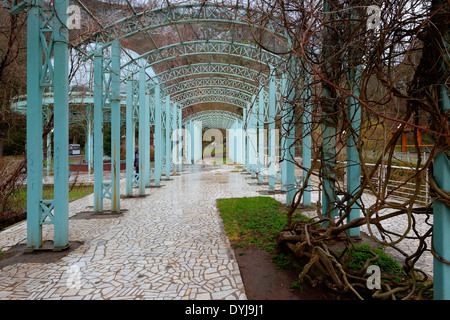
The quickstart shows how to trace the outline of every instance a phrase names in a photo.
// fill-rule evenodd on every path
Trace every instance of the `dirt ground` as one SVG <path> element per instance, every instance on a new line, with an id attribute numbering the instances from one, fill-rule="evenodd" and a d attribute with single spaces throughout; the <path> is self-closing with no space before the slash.
<path id="1" fill-rule="evenodd" d="M 315 288 L 304 286 L 303 290 L 295 289 L 290 288 L 292 283 L 298 279 L 298 272 L 291 270 L 277 270 L 276 265 L 272 260 L 272 255 L 266 251 L 252 247 L 246 247 L 244 248 L 233 248 L 234 252 L 239 265 L 248 300 L 336 300 L 344 298 L 322 288 Z M 344 299 L 348 300 L 349 296 Z"/>

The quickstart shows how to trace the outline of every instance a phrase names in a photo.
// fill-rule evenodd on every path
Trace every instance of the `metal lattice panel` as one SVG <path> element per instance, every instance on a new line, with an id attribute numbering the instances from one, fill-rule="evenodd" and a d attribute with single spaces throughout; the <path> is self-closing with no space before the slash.
<path id="1" fill-rule="evenodd" d="M 268 83 L 268 76 L 256 70 L 236 65 L 220 63 L 200 63 L 196 64 L 186 65 L 178 67 L 159 73 L 155 79 L 150 79 L 152 83 L 149 83 L 150 88 L 154 87 L 155 83 L 164 84 L 177 79 L 181 79 L 186 77 L 193 76 L 213 75 L 225 77 L 233 77 L 263 85 Z"/>
<path id="2" fill-rule="evenodd" d="M 171 95 L 198 88 L 215 87 L 230 88 L 251 94 L 257 94 L 258 87 L 242 81 L 227 78 L 217 77 L 202 77 L 200 78 L 195 78 L 180 82 L 177 82 L 173 85 L 166 87 L 165 90 L 166 94 Z"/>
<path id="3" fill-rule="evenodd" d="M 156 49 L 148 52 L 136 59 L 142 61 L 147 60 L 145 66 L 140 66 L 146 68 L 151 67 L 158 63 L 161 63 L 175 59 L 195 55 L 223 55 L 237 57 L 266 65 L 278 65 L 282 59 L 278 56 L 255 46 L 233 42 L 208 40 L 201 40 L 199 41 L 193 41 L 174 44 Z M 126 68 L 131 65 L 133 61 L 130 61 L 122 66 L 122 68 Z"/>
<path id="4" fill-rule="evenodd" d="M 209 3 L 180 5 L 145 11 L 120 20 L 89 36 L 77 44 L 77 47 L 81 48 L 85 47 L 85 52 L 88 57 L 92 56 L 95 51 L 109 46 L 114 39 L 122 39 L 139 33 L 156 29 L 166 26 L 180 24 L 208 22 L 221 22 L 237 24 L 238 25 L 249 26 L 248 16 L 251 15 L 253 19 L 262 18 L 262 14 L 244 7 L 220 5 Z M 282 37 L 285 34 L 283 29 L 276 23 L 270 21 L 263 27 L 269 32 Z M 97 43 L 94 48 L 87 45 L 93 42 Z M 251 26 L 254 28 L 259 26 Z"/>

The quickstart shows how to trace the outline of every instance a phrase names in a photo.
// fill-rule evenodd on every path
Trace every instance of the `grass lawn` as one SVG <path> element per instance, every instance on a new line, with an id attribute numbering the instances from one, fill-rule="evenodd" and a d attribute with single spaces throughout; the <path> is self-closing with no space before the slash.
<path id="1" fill-rule="evenodd" d="M 267 252 L 271 255 L 271 259 L 274 264 L 275 269 L 282 270 L 298 270 L 299 266 L 288 254 L 276 251 L 277 243 L 277 235 L 287 224 L 287 208 L 279 202 L 270 197 L 248 197 L 244 198 L 217 199 L 217 206 L 223 221 L 226 234 L 234 247 L 239 256 L 247 254 L 248 248 L 253 247 Z M 270 287 L 271 280 L 276 282 L 281 275 L 278 273 L 271 277 L 264 277 L 258 280 L 259 285 L 263 282 L 267 282 Z M 307 219 L 297 211 L 293 213 L 293 220 L 302 220 Z M 303 290 L 303 287 L 295 281 L 290 284 L 290 289 L 296 289 Z M 254 277 L 257 272 L 251 271 L 249 277 Z M 252 268 L 254 264 L 250 264 L 245 268 Z M 277 283 L 277 287 L 280 291 L 281 284 Z"/>
<path id="2" fill-rule="evenodd" d="M 16 191 L 7 199 L 7 203 L 5 207 L 4 211 L 0 212 L 0 230 L 25 219 L 26 219 L 27 199 L 27 190 L 26 186 L 20 188 Z M 69 201 L 72 201 L 93 193 L 93 185 L 81 184 L 76 184 L 71 191 L 69 186 Z M 49 200 L 54 198 L 53 186 L 43 186 L 43 199 Z"/>
<path id="3" fill-rule="evenodd" d="M 276 235 L 286 226 L 287 220 L 287 208 L 279 202 L 270 197 L 246 197 L 242 198 L 218 199 L 217 206 L 223 221 L 226 234 L 230 240 L 237 246 L 244 247 L 248 245 L 253 245 L 272 253 L 276 247 Z M 297 211 L 293 216 L 293 220 L 307 219 Z"/>
<path id="4" fill-rule="evenodd" d="M 23 187 L 18 190 L 10 197 L 9 202 L 10 200 L 11 211 L 15 211 L 19 210 L 26 209 L 27 197 L 27 188 Z M 69 202 L 83 197 L 89 194 L 93 193 L 93 185 L 85 185 L 82 184 L 74 186 L 71 191 L 69 186 L 70 193 L 69 191 Z M 43 186 L 43 199 L 54 199 L 54 193 L 53 186 Z"/>

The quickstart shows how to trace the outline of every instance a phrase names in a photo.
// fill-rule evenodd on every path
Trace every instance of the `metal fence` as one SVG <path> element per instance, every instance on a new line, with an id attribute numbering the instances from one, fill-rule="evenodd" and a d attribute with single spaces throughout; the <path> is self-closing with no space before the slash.
<path id="1" fill-rule="evenodd" d="M 408 181 L 399 181 L 391 179 L 386 180 L 386 167 L 381 167 L 381 171 L 374 180 L 374 184 L 376 185 L 378 192 L 382 187 L 386 186 L 386 195 L 388 200 L 402 202 L 409 200 L 413 197 L 416 197 L 416 203 L 424 205 L 428 205 L 431 201 L 429 186 L 428 181 L 428 169 L 426 172 L 424 181 L 421 181 L 418 189 L 416 183 Z M 403 170 L 408 173 L 404 176 L 409 176 L 416 170 L 410 167 L 398 166 L 391 165 L 390 168 Z M 365 164 L 368 166 L 375 166 L 375 164 Z"/>

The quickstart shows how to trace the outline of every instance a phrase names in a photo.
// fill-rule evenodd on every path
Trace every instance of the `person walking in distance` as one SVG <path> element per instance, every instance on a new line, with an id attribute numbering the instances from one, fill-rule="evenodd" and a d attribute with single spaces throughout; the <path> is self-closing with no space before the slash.
<path id="1" fill-rule="evenodd" d="M 135 151 L 135 156 L 134 163 L 135 173 L 139 173 L 139 150 L 137 147 Z"/>

